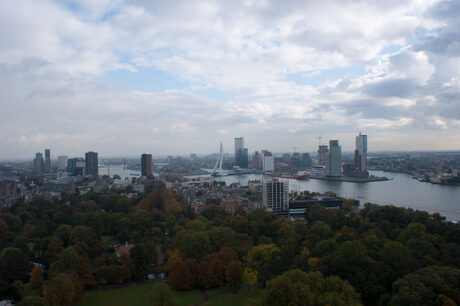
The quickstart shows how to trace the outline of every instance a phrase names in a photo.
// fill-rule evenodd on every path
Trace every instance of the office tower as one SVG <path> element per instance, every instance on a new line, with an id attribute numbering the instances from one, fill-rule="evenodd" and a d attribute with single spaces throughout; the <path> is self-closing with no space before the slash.
<path id="1" fill-rule="evenodd" d="M 33 161 L 33 166 L 35 171 L 39 173 L 42 173 L 44 170 L 44 163 L 43 154 L 39 152 L 35 154 L 37 155 Z"/>
<path id="2" fill-rule="evenodd" d="M 51 171 L 51 160 L 50 149 L 45 149 L 45 155 L 44 172 L 46 173 L 50 173 Z"/>
<path id="3" fill-rule="evenodd" d="M 243 167 L 244 161 L 244 137 L 236 137 L 235 140 L 235 165 L 240 167 L 241 168 L 245 168 Z"/>
<path id="4" fill-rule="evenodd" d="M 362 136 L 361 131 L 357 137 L 356 135 L 356 140 L 355 161 L 355 166 L 359 171 L 363 171 L 363 172 L 367 171 L 367 162 L 366 164 L 367 156 L 367 135 L 363 135 Z"/>
<path id="5" fill-rule="evenodd" d="M 334 177 L 341 176 L 341 148 L 339 145 L 338 140 L 330 140 L 329 143 L 329 152 L 327 156 L 326 165 L 326 175 Z"/>
<path id="6" fill-rule="evenodd" d="M 303 153 L 302 155 L 303 167 L 307 168 L 311 168 L 312 163 L 311 158 L 309 153 Z"/>
<path id="7" fill-rule="evenodd" d="M 90 152 L 85 153 L 85 159 L 86 171 L 86 175 L 97 176 L 98 176 L 98 154 L 99 153 L 90 151 Z"/>
<path id="8" fill-rule="evenodd" d="M 263 182 L 263 204 L 266 209 L 273 212 L 273 214 L 282 215 L 288 213 L 289 209 L 289 181 L 287 180 L 272 179 Z"/>
<path id="9" fill-rule="evenodd" d="M 318 154 L 318 165 L 322 166 L 326 166 L 326 162 L 327 156 L 329 151 L 327 145 L 319 145 Z"/>
<path id="10" fill-rule="evenodd" d="M 65 170 L 67 166 L 67 162 L 68 158 L 67 156 L 58 156 L 58 170 L 63 171 L 61 170 Z"/>
<path id="11" fill-rule="evenodd" d="M 249 166 L 249 162 L 248 149 L 246 148 L 244 148 L 243 151 L 241 165 L 240 167 L 242 168 L 246 168 L 246 170 Z"/>
<path id="12" fill-rule="evenodd" d="M 257 169 L 261 169 L 262 167 L 262 158 L 261 154 L 257 151 L 255 151 L 253 156 L 252 163 L 252 168 Z"/>
<path id="13" fill-rule="evenodd" d="M 69 174 L 73 176 L 80 175 L 84 175 L 86 174 L 86 170 L 85 169 L 86 167 L 86 163 L 84 159 L 82 158 L 72 158 L 67 160 L 67 169 L 66 169 Z"/>
<path id="14" fill-rule="evenodd" d="M 144 176 L 152 176 L 153 172 L 153 165 L 152 158 L 152 154 L 142 154 L 141 159 L 141 175 Z"/>

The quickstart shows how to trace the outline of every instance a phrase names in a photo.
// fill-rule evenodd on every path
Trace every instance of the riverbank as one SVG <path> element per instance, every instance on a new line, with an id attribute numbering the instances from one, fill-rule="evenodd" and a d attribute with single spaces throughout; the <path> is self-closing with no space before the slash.
<path id="1" fill-rule="evenodd" d="M 321 180 L 336 181 L 347 182 L 358 183 L 377 182 L 382 181 L 386 181 L 390 180 L 389 178 L 385 177 L 378 177 L 372 176 L 365 178 L 342 177 L 337 177 L 317 176 L 311 176 L 308 178 Z"/>

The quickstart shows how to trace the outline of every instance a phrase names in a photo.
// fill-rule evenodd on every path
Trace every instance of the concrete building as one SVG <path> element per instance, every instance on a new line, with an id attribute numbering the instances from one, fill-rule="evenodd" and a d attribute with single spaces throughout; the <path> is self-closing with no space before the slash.
<path id="1" fill-rule="evenodd" d="M 99 153 L 90 151 L 90 152 L 85 153 L 85 161 L 86 171 L 86 175 L 96 176 L 97 178 L 98 174 L 98 154 Z"/>
<path id="2" fill-rule="evenodd" d="M 265 208 L 275 214 L 279 214 L 284 215 L 289 211 L 289 181 L 287 180 L 272 179 L 263 182 L 263 188 L 262 192 L 263 198 L 263 204 Z"/>
<path id="3" fill-rule="evenodd" d="M 357 137 L 356 135 L 356 139 L 355 160 L 355 165 L 358 170 L 363 172 L 367 171 L 367 135 L 363 135 L 362 136 L 361 131 Z"/>
<path id="4" fill-rule="evenodd" d="M 326 166 L 327 155 L 329 151 L 327 145 L 319 145 L 318 151 L 318 165 L 321 166 Z"/>
<path id="5" fill-rule="evenodd" d="M 141 159 L 141 175 L 144 176 L 152 176 L 153 174 L 153 169 L 152 154 L 142 154 Z"/>
<path id="6" fill-rule="evenodd" d="M 64 155 L 62 156 L 58 156 L 58 165 L 57 169 L 61 171 L 64 170 L 66 170 L 68 157 Z"/>
<path id="7" fill-rule="evenodd" d="M 50 149 L 45 149 L 45 155 L 44 168 L 44 172 L 46 173 L 50 173 L 52 169 L 51 168 L 51 160 Z"/>
<path id="8" fill-rule="evenodd" d="M 339 145 L 338 140 L 330 140 L 329 143 L 329 152 L 327 156 L 326 163 L 326 174 L 327 176 L 336 177 L 341 176 L 342 165 L 341 156 L 341 148 Z"/>
<path id="9" fill-rule="evenodd" d="M 252 168 L 255 169 L 261 169 L 262 167 L 262 155 L 257 151 L 255 151 L 253 156 L 252 163 Z"/>

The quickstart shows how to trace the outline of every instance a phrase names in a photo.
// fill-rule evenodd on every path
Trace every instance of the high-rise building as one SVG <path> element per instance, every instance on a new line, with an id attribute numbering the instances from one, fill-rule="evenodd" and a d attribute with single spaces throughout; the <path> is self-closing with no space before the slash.
<path id="1" fill-rule="evenodd" d="M 45 155 L 44 168 L 44 172 L 46 173 L 50 173 L 51 171 L 51 160 L 50 149 L 45 149 Z"/>
<path id="2" fill-rule="evenodd" d="M 98 175 L 98 154 L 99 153 L 90 151 L 90 152 L 85 153 L 85 159 L 86 171 L 86 175 L 89 175 L 97 177 Z"/>
<path id="3" fill-rule="evenodd" d="M 248 151 L 244 146 L 244 137 L 236 137 L 235 140 L 235 165 L 240 167 L 241 168 L 248 168 Z"/>
<path id="4" fill-rule="evenodd" d="M 263 182 L 263 204 L 266 209 L 273 212 L 273 214 L 283 215 L 288 213 L 289 209 L 289 181 L 287 180 L 272 179 Z"/>
<path id="5" fill-rule="evenodd" d="M 67 163 L 68 157 L 64 155 L 62 156 L 58 156 L 58 170 L 65 170 L 67 166 Z"/>
<path id="6" fill-rule="evenodd" d="M 327 156 L 326 163 L 326 175 L 329 176 L 336 177 L 341 176 L 342 161 L 341 160 L 341 148 L 339 145 L 338 140 L 330 140 L 329 143 L 329 152 Z"/>
<path id="7" fill-rule="evenodd" d="M 327 146 L 328 145 L 319 145 L 318 151 L 318 165 L 322 166 L 326 166 L 327 155 L 328 155 L 329 150 Z"/>
<path id="8" fill-rule="evenodd" d="M 261 169 L 262 167 L 262 155 L 257 151 L 255 151 L 253 156 L 252 163 L 252 168 L 257 169 Z"/>
<path id="9" fill-rule="evenodd" d="M 269 172 L 273 172 L 275 169 L 275 162 L 274 157 L 271 152 L 265 151 L 263 154 L 263 163 L 262 167 L 264 171 Z"/>
<path id="10" fill-rule="evenodd" d="M 85 175 L 86 173 L 86 163 L 84 159 L 82 158 L 72 158 L 67 160 L 67 168 L 66 170 L 70 175 L 74 176 L 81 175 Z"/>
<path id="11" fill-rule="evenodd" d="M 44 170 L 44 163 L 43 154 L 37 151 L 35 159 L 33 161 L 33 166 L 35 171 L 39 173 L 42 173 Z"/>
<path id="12" fill-rule="evenodd" d="M 367 171 L 367 135 L 363 135 L 362 136 L 361 131 L 357 137 L 356 135 L 356 140 L 355 161 L 355 166 L 358 170 L 363 172 Z"/>
<path id="13" fill-rule="evenodd" d="M 152 154 L 142 154 L 141 159 L 141 175 L 144 176 L 152 176 L 153 172 L 153 165 L 152 158 Z"/>

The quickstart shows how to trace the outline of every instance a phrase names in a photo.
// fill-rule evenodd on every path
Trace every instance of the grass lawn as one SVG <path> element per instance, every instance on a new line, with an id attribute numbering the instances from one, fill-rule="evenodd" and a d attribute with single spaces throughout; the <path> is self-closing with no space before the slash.
<path id="1" fill-rule="evenodd" d="M 251 289 L 249 290 L 245 289 L 241 289 L 238 293 L 234 294 L 230 293 L 215 297 L 212 298 L 207 302 L 202 305 L 210 306 L 213 305 L 221 305 L 225 306 L 226 305 L 230 306 L 239 305 L 245 305 L 252 299 L 257 300 L 261 300 L 263 296 L 263 289 Z"/>
<path id="2" fill-rule="evenodd" d="M 81 301 L 78 305 L 80 306 L 101 305 L 117 305 L 121 306 L 136 305 L 136 306 L 151 305 L 149 298 L 149 294 L 154 284 L 140 286 L 96 292 L 88 293 L 84 295 Z M 193 304 L 200 300 L 202 296 L 198 290 L 194 290 L 192 291 L 173 291 L 173 293 L 179 306 L 184 306 Z"/>

